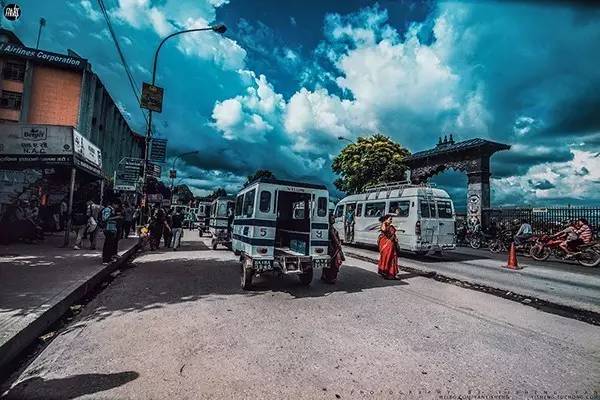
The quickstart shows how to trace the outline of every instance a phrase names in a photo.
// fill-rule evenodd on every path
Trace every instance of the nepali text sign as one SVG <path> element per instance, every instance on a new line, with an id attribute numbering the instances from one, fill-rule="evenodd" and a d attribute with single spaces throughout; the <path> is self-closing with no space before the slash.
<path id="1" fill-rule="evenodd" d="M 153 163 L 149 162 L 148 164 L 147 171 L 147 175 L 156 178 L 160 178 L 160 177 L 162 173 L 162 169 L 160 165 Z"/>
<path id="2" fill-rule="evenodd" d="M 151 141 L 151 151 L 150 160 L 160 163 L 164 163 L 166 157 L 167 139 L 161 139 L 153 138 Z"/>
<path id="3" fill-rule="evenodd" d="M 50 165 L 68 165 L 72 163 L 73 157 L 72 128 L 65 126 L 31 125 L 12 124 L 0 124 L 0 130 L 3 132 L 0 136 L 0 162 L 7 163 L 18 163 L 37 164 L 33 166 L 43 167 Z"/>
<path id="4" fill-rule="evenodd" d="M 87 64 L 87 60 L 73 56 L 60 54 L 21 46 L 16 44 L 0 42 L 0 55 L 3 55 L 28 59 L 38 62 L 43 63 L 56 65 L 73 69 L 81 70 L 85 68 Z"/>
<path id="5" fill-rule="evenodd" d="M 102 154 L 100 149 L 77 131 L 73 129 L 73 148 L 75 157 L 74 158 L 75 163 L 83 168 L 100 175 L 102 174 Z"/>
<path id="6" fill-rule="evenodd" d="M 144 82 L 142 90 L 142 95 L 140 101 L 140 107 L 156 112 L 162 112 L 162 107 L 163 95 L 164 89 L 160 87 L 152 85 L 148 83 Z"/>

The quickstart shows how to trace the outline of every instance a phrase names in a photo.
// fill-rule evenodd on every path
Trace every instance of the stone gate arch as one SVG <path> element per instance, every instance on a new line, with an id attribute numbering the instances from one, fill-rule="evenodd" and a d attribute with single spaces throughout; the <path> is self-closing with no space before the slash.
<path id="1" fill-rule="evenodd" d="M 463 172 L 468 176 L 467 195 L 467 217 L 470 222 L 476 218 L 485 225 L 487 221 L 482 221 L 482 210 L 490 207 L 490 157 L 496 152 L 510 149 L 510 145 L 495 142 L 480 138 L 475 138 L 460 142 L 455 142 L 451 134 L 450 138 L 444 137 L 444 141 L 440 138 L 435 148 L 415 153 L 404 160 L 411 172 L 411 181 L 415 183 L 423 183 L 435 175 L 449 169 Z"/>

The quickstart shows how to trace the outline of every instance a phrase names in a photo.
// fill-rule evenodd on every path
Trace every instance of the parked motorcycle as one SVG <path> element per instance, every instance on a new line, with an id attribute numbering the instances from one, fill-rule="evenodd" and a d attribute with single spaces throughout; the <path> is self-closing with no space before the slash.
<path id="1" fill-rule="evenodd" d="M 493 240 L 491 240 L 488 247 L 491 253 L 500 253 L 507 252 L 514 240 L 512 230 L 504 230 L 499 233 Z M 521 252 L 527 255 L 529 255 L 532 247 L 536 244 L 538 239 L 536 236 L 532 236 L 523 243 L 519 245 L 515 245 L 515 249 L 517 252 Z"/>
<path id="2" fill-rule="evenodd" d="M 577 261 L 580 265 L 588 267 L 595 267 L 600 265 L 600 242 L 596 241 L 581 245 L 576 249 L 574 254 L 570 257 L 567 257 L 567 254 L 560 246 L 564 239 L 560 238 L 553 238 L 544 234 L 530 250 L 530 254 L 535 260 L 544 261 L 548 259 L 551 255 L 560 260 L 569 260 L 571 259 Z"/>

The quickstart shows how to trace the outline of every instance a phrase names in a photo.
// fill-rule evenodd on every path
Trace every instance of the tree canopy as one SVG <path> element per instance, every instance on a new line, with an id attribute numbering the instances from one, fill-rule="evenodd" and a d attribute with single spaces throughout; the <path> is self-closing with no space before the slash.
<path id="1" fill-rule="evenodd" d="M 275 179 L 275 175 L 269 170 L 263 169 L 258 169 L 254 174 L 247 176 L 247 180 L 245 184 L 246 185 L 257 180 L 261 178 L 268 178 Z"/>
<path id="2" fill-rule="evenodd" d="M 194 201 L 194 196 L 193 194 L 187 185 L 183 184 L 174 187 L 174 194 L 177 195 L 179 204 L 189 204 L 193 199 Z"/>
<path id="3" fill-rule="evenodd" d="M 213 200 L 219 197 L 227 196 L 227 193 L 225 189 L 223 188 L 217 188 L 217 189 L 213 191 L 213 193 L 206 197 L 209 198 L 207 199 Z"/>
<path id="4" fill-rule="evenodd" d="M 334 182 L 338 189 L 349 194 L 353 194 L 363 191 L 367 186 L 379 183 L 391 182 L 404 180 L 406 167 L 403 163 L 404 158 L 410 155 L 410 152 L 401 145 L 392 141 L 389 137 L 379 134 L 364 138 L 360 136 L 355 143 L 347 145 L 334 159 L 332 165 L 333 171 L 341 177 Z"/>

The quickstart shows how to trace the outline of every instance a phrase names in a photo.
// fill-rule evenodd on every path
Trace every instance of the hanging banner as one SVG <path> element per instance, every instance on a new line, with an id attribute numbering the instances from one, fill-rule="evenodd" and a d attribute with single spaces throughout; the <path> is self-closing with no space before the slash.
<path id="1" fill-rule="evenodd" d="M 144 108 L 158 113 L 162 112 L 162 107 L 163 95 L 164 89 L 160 87 L 152 85 L 148 83 L 144 82 L 143 85 L 141 98 L 140 103 L 141 108 Z"/>

